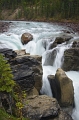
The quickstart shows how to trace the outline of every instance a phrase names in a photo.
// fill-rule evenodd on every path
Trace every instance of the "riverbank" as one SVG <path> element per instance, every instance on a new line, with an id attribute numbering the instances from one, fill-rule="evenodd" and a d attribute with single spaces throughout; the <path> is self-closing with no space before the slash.
<path id="1" fill-rule="evenodd" d="M 0 33 L 7 32 L 8 29 L 10 25 L 10 22 L 2 22 L 1 20 L 0 25 Z"/>
<path id="2" fill-rule="evenodd" d="M 54 24 L 59 24 L 57 25 L 68 27 L 70 29 L 72 30 L 70 31 L 77 32 L 79 35 L 79 23 L 67 22 L 54 22 Z"/>

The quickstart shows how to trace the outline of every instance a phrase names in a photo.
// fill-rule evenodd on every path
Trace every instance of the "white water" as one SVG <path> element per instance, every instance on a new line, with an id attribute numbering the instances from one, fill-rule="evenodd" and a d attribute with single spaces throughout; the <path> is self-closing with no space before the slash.
<path id="1" fill-rule="evenodd" d="M 61 65 L 63 61 L 63 54 L 66 49 L 70 48 L 72 41 L 77 40 L 79 37 L 77 34 L 72 34 L 74 38 L 68 43 L 67 44 L 65 43 L 62 44 L 57 46 L 57 47 L 52 50 L 49 50 L 49 48 L 50 44 L 54 42 L 55 38 L 56 37 L 61 35 L 62 33 L 63 35 L 63 30 L 68 29 L 60 26 L 51 24 L 52 23 L 35 22 L 24 22 L 18 21 L 20 22 L 13 22 L 13 23 L 8 31 L 2 34 L 0 34 L 0 48 L 9 48 L 14 50 L 25 49 L 27 53 L 30 53 L 32 55 L 42 55 L 42 59 L 43 73 L 43 85 L 41 91 L 43 94 L 47 94 L 48 96 L 52 96 L 52 94 L 49 83 L 47 78 L 47 74 L 48 75 L 52 74 L 55 75 L 57 68 L 61 67 Z M 72 115 L 74 119 L 75 120 L 79 120 L 79 114 L 78 116 L 79 110 L 79 103 L 78 105 L 79 97 L 79 81 L 78 83 L 79 77 L 79 72 L 74 71 L 70 71 L 65 73 L 73 80 L 74 90 L 75 106 L 75 110 L 74 108 L 73 113 Z M 33 41 L 30 42 L 26 45 L 22 45 L 21 40 L 21 36 L 23 32 L 28 32 L 32 34 L 33 36 Z M 54 54 L 54 58 L 53 56 Z"/>

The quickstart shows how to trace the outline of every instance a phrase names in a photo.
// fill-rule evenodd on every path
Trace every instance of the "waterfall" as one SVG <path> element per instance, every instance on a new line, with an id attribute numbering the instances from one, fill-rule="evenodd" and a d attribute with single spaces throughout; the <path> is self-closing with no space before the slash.
<path id="1" fill-rule="evenodd" d="M 49 96 L 52 97 L 53 96 L 52 93 L 48 79 L 47 79 L 47 76 L 51 73 L 51 69 L 48 69 L 48 67 L 47 66 L 43 66 L 43 85 L 42 85 L 42 88 L 41 91 L 40 91 L 42 94 L 45 94 Z M 50 68 L 50 67 L 49 68 Z"/>
<path id="2" fill-rule="evenodd" d="M 57 50 L 57 54 L 53 65 L 57 68 L 55 69 L 60 68 L 61 68 L 61 66 L 63 62 L 63 57 L 64 51 L 68 48 L 64 46 L 60 47 L 58 47 Z"/>
<path id="3" fill-rule="evenodd" d="M 19 21 L 14 21 L 7 32 L 0 34 L 0 48 L 9 48 L 15 50 L 25 49 L 27 53 L 30 53 L 32 55 L 41 55 L 42 57 L 43 76 L 43 85 L 41 91 L 41 93 L 46 94 L 49 96 L 53 96 L 51 91 L 49 82 L 47 78 L 48 75 L 55 75 L 57 68 L 61 67 L 61 66 L 63 62 L 63 55 L 65 50 L 71 47 L 73 41 L 77 39 L 79 39 L 79 36 L 76 34 L 73 35 L 73 39 L 70 41 L 66 43 L 65 42 L 56 46 L 55 48 L 49 50 L 50 44 L 54 42 L 56 37 L 61 35 L 66 28 L 65 28 L 61 26 L 55 25 L 51 23 L 37 22 Z M 79 110 L 79 104 L 78 106 L 79 97 L 78 92 L 79 94 L 79 81 L 78 83 L 79 76 L 79 72 L 73 71 L 69 71 L 65 73 L 67 74 L 69 78 L 73 80 L 74 89 L 75 107 L 72 115 L 74 120 L 79 120 L 79 114 L 78 116 Z M 22 45 L 21 40 L 21 36 L 24 32 L 28 32 L 32 34 L 33 36 L 33 41 L 31 41 L 27 44 L 26 45 Z"/>
<path id="4" fill-rule="evenodd" d="M 63 59 L 64 52 L 65 50 L 70 48 L 72 44 L 68 45 L 70 44 L 66 44 L 64 43 L 62 44 L 57 46 L 56 48 L 57 54 L 55 59 L 54 62 L 53 66 L 57 68 L 55 69 L 60 68 L 61 68 L 61 67 L 63 63 L 63 61 L 64 57 Z"/>

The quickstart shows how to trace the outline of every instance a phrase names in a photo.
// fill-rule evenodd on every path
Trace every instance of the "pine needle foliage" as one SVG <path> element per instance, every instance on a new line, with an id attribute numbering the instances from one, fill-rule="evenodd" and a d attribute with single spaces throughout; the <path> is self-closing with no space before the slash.
<path id="1" fill-rule="evenodd" d="M 11 92 L 12 92 L 13 88 L 15 84 L 14 80 L 13 82 L 13 77 L 12 72 L 10 66 L 5 59 L 1 53 L 0 56 L 0 91 Z"/>

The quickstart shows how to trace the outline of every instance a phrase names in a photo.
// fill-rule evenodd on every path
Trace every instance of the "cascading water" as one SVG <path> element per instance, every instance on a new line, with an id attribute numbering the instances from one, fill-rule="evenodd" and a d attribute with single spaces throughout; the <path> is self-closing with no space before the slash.
<path id="1" fill-rule="evenodd" d="M 74 34 L 73 36 L 74 38 L 68 43 L 64 43 L 60 44 L 54 48 L 53 49 L 49 49 L 51 43 L 53 43 L 56 37 L 61 35 L 62 33 L 63 35 L 63 30 L 68 29 L 60 26 L 51 24 L 52 23 L 36 22 L 31 22 L 17 21 L 19 22 L 14 21 L 7 32 L 0 34 L 0 48 L 9 48 L 14 50 L 25 49 L 27 53 L 30 53 L 32 55 L 42 55 L 42 59 L 43 73 L 43 85 L 41 91 L 43 94 L 47 94 L 48 96 L 52 96 L 52 94 L 49 83 L 47 77 L 47 76 L 53 74 L 53 76 L 56 72 L 57 68 L 61 67 L 63 60 L 63 54 L 65 50 L 71 47 L 72 41 L 73 41 L 79 38 L 79 36 L 78 36 Z M 74 89 L 75 105 L 75 110 L 74 108 L 72 117 L 73 115 L 74 120 L 79 120 L 79 114 L 78 116 L 79 110 L 79 104 L 78 106 L 79 97 L 78 93 L 79 89 L 79 85 L 78 80 L 79 76 L 79 72 L 74 71 L 70 71 L 65 73 L 73 80 Z M 28 32 L 32 34 L 33 36 L 33 41 L 31 41 L 27 44 L 26 45 L 22 45 L 21 40 L 21 36 L 24 32 Z"/>
<path id="2" fill-rule="evenodd" d="M 60 68 L 63 62 L 63 57 L 64 51 L 69 47 L 62 45 L 62 47 L 60 46 L 61 47 L 57 47 L 56 51 L 57 49 L 57 54 L 53 65 L 57 68 Z"/>

